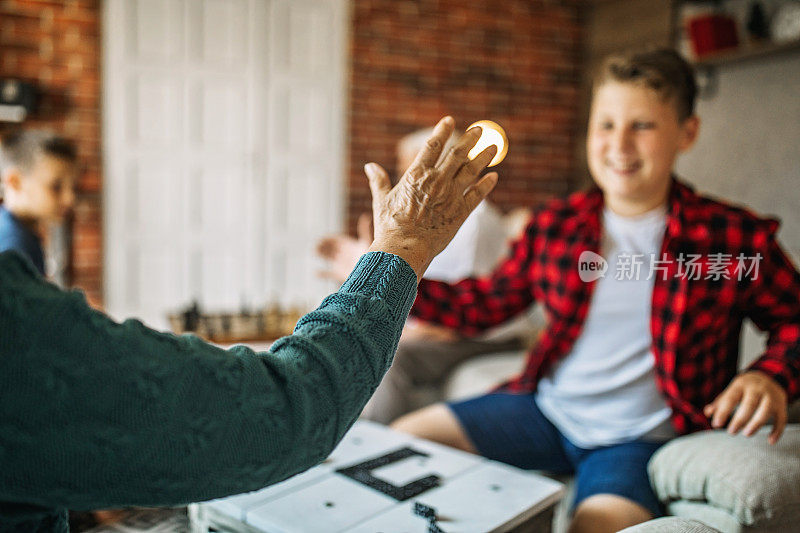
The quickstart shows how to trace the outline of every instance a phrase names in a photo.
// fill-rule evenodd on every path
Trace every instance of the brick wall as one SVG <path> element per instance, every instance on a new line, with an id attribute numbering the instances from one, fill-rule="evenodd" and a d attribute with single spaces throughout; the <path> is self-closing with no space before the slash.
<path id="1" fill-rule="evenodd" d="M 100 124 L 100 58 L 101 54 L 100 27 L 101 12 L 99 0 L 38 1 L 34 0 L 0 0 L 0 77 L 20 79 L 35 84 L 39 92 L 39 105 L 36 113 L 25 121 L 25 127 L 48 128 L 76 142 L 83 171 L 78 182 L 75 215 L 71 222 L 73 246 L 71 261 L 71 284 L 84 289 L 93 304 L 102 302 L 101 161 Z M 6 130 L 14 126 L 0 123 L 0 128 Z"/>
<path id="2" fill-rule="evenodd" d="M 472 0 L 468 2 L 452 0 L 352 0 L 351 68 L 348 224 L 352 230 L 358 214 L 369 209 L 369 191 L 361 170 L 365 161 L 376 160 L 392 170 L 395 164 L 395 143 L 400 137 L 419 128 L 430 126 L 445 114 L 453 114 L 461 128 L 478 119 L 489 118 L 502 124 L 510 137 L 510 153 L 498 169 L 502 178 L 491 199 L 504 209 L 532 204 L 572 190 L 576 182 L 575 136 L 578 130 L 582 15 L 580 0 Z M 100 133 L 100 4 L 98 0 L 0 0 L 0 75 L 34 82 L 41 91 L 41 106 L 29 125 L 49 127 L 77 142 L 85 170 L 78 184 L 78 197 L 73 227 L 72 284 L 82 287 L 96 304 L 102 297 L 102 265 Z"/>
<path id="3" fill-rule="evenodd" d="M 511 141 L 508 156 L 498 168 L 501 180 L 490 198 L 503 208 L 534 205 L 549 197 L 569 192 L 577 182 L 574 143 L 578 127 L 581 55 L 582 9 L 578 0 L 470 0 L 423 0 L 404 2 L 393 0 L 353 0 L 350 114 L 349 192 L 347 205 L 348 225 L 352 232 L 358 214 L 370 208 L 370 194 L 362 169 L 367 161 L 376 160 L 392 171 L 395 164 L 395 142 L 402 136 L 422 127 L 432 126 L 442 115 L 452 114 L 461 128 L 478 119 L 493 119 L 505 128 Z"/>

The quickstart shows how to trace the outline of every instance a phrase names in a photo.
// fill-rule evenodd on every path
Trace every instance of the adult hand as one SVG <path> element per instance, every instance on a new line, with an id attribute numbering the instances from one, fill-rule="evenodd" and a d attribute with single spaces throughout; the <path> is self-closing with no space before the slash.
<path id="1" fill-rule="evenodd" d="M 368 249 L 372 241 L 372 216 L 367 212 L 359 216 L 357 227 L 357 238 L 342 234 L 327 236 L 321 239 L 317 244 L 316 248 L 317 254 L 328 262 L 326 270 L 319 273 L 321 277 L 334 280 L 341 283 L 348 277 L 359 259 Z"/>
<path id="2" fill-rule="evenodd" d="M 728 426 L 728 432 L 733 435 L 743 429 L 743 434 L 749 437 L 771 419 L 773 420 L 773 429 L 768 438 L 769 444 L 775 444 L 783 432 L 787 422 L 787 407 L 788 399 L 785 390 L 772 378 L 760 371 L 748 371 L 737 376 L 715 400 L 704 408 L 704 414 L 709 417 L 713 416 L 711 424 L 715 428 L 721 428 L 726 424 L 734 409 L 739 405 Z"/>
<path id="3" fill-rule="evenodd" d="M 365 167 L 371 190 L 375 238 L 368 251 L 384 251 L 400 256 L 413 268 L 420 280 L 432 259 L 445 248 L 469 214 L 488 194 L 497 183 L 497 173 L 490 173 L 476 181 L 478 175 L 488 164 L 496 153 L 496 147 L 491 145 L 470 162 L 467 155 L 480 136 L 480 128 L 472 128 L 459 139 L 441 163 L 436 165 L 445 144 L 454 129 L 454 120 L 448 116 L 439 121 L 426 145 L 418 154 L 415 160 L 393 189 L 385 169 L 374 163 L 368 163 Z"/>

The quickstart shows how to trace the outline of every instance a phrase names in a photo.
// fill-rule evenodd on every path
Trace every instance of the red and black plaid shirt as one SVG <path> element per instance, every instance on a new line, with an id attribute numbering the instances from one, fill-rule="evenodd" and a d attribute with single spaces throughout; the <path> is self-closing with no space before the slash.
<path id="1" fill-rule="evenodd" d="M 749 367 L 766 373 L 787 390 L 790 401 L 800 393 L 800 276 L 774 239 L 778 223 L 698 195 L 688 186 L 673 179 L 665 234 L 660 255 L 664 270 L 655 273 L 651 314 L 652 351 L 655 357 L 656 384 L 673 411 L 672 423 L 680 434 L 711 427 L 701 409 L 723 391 L 737 372 L 740 332 L 743 320 L 749 317 L 760 329 L 770 332 L 766 352 Z M 503 387 L 512 392 L 532 392 L 554 363 L 570 353 L 586 319 L 594 283 L 581 281 L 577 261 L 582 251 L 600 252 L 602 193 L 596 189 L 553 202 L 534 214 L 525 234 L 514 244 L 510 255 L 489 277 L 450 284 L 426 280 L 421 283 L 412 316 L 449 326 L 469 335 L 501 323 L 529 307 L 534 300 L 543 303 L 549 323 L 535 347 L 529 353 L 524 372 Z M 680 260 L 700 255 L 701 273 L 689 272 Z M 751 270 L 743 276 L 736 271 L 740 255 Z M 719 272 L 720 258 L 731 260 L 725 272 Z M 758 263 L 757 276 L 752 269 L 754 261 Z"/>

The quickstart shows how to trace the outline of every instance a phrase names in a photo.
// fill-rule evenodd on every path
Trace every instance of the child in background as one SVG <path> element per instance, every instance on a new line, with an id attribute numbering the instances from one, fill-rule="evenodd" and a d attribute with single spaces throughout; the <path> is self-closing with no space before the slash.
<path id="1" fill-rule="evenodd" d="M 45 275 L 44 258 L 42 242 L 48 226 L 62 222 L 73 206 L 77 156 L 74 145 L 66 140 L 47 132 L 31 130 L 8 135 L 0 144 L 0 181 L 2 185 L 3 203 L 0 207 L 0 251 L 15 250 L 29 259 L 41 274 Z"/>

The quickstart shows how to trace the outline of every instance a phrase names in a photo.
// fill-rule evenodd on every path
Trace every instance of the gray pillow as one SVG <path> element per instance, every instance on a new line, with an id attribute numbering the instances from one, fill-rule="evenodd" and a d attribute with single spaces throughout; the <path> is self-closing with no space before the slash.
<path id="1" fill-rule="evenodd" d="M 676 517 L 663 517 L 621 530 L 619 533 L 674 533 L 678 532 L 685 533 L 719 533 L 719 531 L 698 521 Z"/>
<path id="2" fill-rule="evenodd" d="M 651 483 L 659 499 L 666 504 L 674 501 L 685 500 L 710 504 L 727 512 L 741 524 L 748 526 L 796 520 L 800 523 L 800 425 L 788 425 L 777 445 L 769 446 L 766 437 L 771 429 L 765 428 L 752 437 L 732 436 L 721 430 L 701 432 L 675 439 L 657 451 L 650 461 L 648 467 Z"/>

